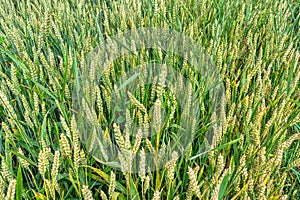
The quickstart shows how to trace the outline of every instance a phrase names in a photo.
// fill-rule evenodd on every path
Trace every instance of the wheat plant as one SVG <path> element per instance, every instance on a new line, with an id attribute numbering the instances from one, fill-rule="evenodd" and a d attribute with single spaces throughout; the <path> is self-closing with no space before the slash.
<path id="1" fill-rule="evenodd" d="M 300 27 L 299 0 L 262 1 L 172 0 L 120 0 L 116 1 L 80 0 L 1 0 L 0 5 L 0 152 L 1 158 L 0 199 L 169 199 L 300 199 L 300 51 Z M 86 115 L 84 119 L 102 128 L 104 137 L 97 140 L 97 131 L 89 133 L 88 141 L 83 141 L 82 130 L 74 109 L 74 92 L 78 74 L 86 68 L 88 55 L 96 48 L 101 47 L 109 37 L 131 30 L 151 27 L 169 29 L 186 35 L 210 55 L 220 75 L 225 94 L 218 108 L 220 112 L 216 114 L 209 109 L 206 83 L 197 75 L 192 66 L 178 55 L 167 54 L 163 49 L 140 49 L 133 55 L 124 56 L 113 61 L 101 71 L 103 80 L 96 84 L 86 84 L 82 91 L 94 101 L 93 107 L 85 100 L 80 102 Z M 166 88 L 164 71 L 154 78 L 156 82 L 151 85 L 146 84 L 134 92 L 127 92 L 129 106 L 125 109 L 117 108 L 125 117 L 118 117 L 111 108 L 114 102 L 122 99 L 117 79 L 136 67 L 154 60 L 172 66 L 192 82 L 187 88 L 183 88 L 179 80 L 176 88 Z M 168 162 L 161 166 L 167 147 L 176 134 L 182 116 L 189 117 L 194 108 L 192 98 L 196 89 L 201 108 L 196 119 L 190 119 L 189 132 L 195 132 L 195 136 L 184 153 L 174 150 L 168 153 Z M 171 89 L 182 91 L 188 103 L 186 110 L 180 107 Z M 210 148 L 203 152 L 204 136 L 210 127 L 214 132 L 209 142 Z M 211 123 L 213 119 L 221 115 L 222 125 Z M 116 155 L 122 166 L 106 160 L 115 159 L 110 155 Z M 94 68 L 90 70 L 89 80 L 96 79 Z M 154 170 L 150 170 L 148 163 L 152 159 Z M 135 163 L 129 155 L 129 151 L 139 162 Z M 151 137 L 149 130 L 155 130 L 156 135 Z M 129 129 L 133 123 L 138 128 Z M 154 155 L 151 159 L 147 156 L 150 152 Z"/>

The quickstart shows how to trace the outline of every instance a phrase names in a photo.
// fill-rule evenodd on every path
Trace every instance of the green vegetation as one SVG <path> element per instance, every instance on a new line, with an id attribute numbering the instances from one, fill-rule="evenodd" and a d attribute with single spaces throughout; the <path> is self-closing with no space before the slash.
<path id="1" fill-rule="evenodd" d="M 0 152 L 1 158 L 0 199 L 208 199 L 300 199 L 300 60 L 300 16 L 299 0 L 260 1 L 252 0 L 245 1 L 231 0 L 227 1 L 207 0 L 119 0 L 115 1 L 77 0 L 0 0 Z M 153 27 L 174 30 L 191 38 L 199 47 L 203 47 L 213 59 L 225 88 L 225 96 L 219 107 L 219 116 L 213 116 L 208 103 L 207 86 L 191 65 L 178 56 L 159 49 L 139 49 L 136 56 L 127 55 L 115 60 L 106 68 L 98 85 L 89 85 L 96 103 L 90 109 L 91 115 L 85 119 L 98 123 L 104 132 L 104 141 L 120 148 L 134 151 L 140 158 L 138 173 L 129 173 L 114 162 L 104 163 L 102 159 L 89 152 L 98 147 L 92 137 L 88 149 L 82 137 L 83 128 L 75 116 L 73 93 L 78 76 L 86 67 L 88 55 L 110 36 L 143 27 Z M 197 119 L 193 119 L 190 129 L 196 133 L 193 141 L 183 154 L 177 151 L 170 152 L 171 160 L 162 167 L 156 163 L 154 170 L 149 170 L 145 165 L 146 160 L 145 154 L 161 149 L 155 156 L 160 156 L 171 139 L 175 138 L 182 115 L 170 88 L 161 87 L 159 77 L 157 85 L 147 85 L 136 92 L 129 93 L 130 100 L 128 109 L 115 108 L 126 114 L 126 119 L 116 117 L 110 109 L 117 78 L 142 63 L 150 63 L 154 60 L 179 70 L 193 84 L 185 91 L 188 99 L 195 89 L 198 93 L 201 110 Z M 146 138 L 142 136 L 152 123 L 159 128 L 155 136 Z M 130 122 L 139 127 L 133 134 L 120 126 Z M 223 123 L 215 126 L 209 121 L 214 117 L 219 117 Z M 214 133 L 208 142 L 204 136 L 212 126 Z M 161 107 L 166 111 L 168 123 L 161 119 Z M 203 143 L 209 144 L 210 149 L 203 152 Z M 127 80 L 120 90 L 125 89 L 131 80 Z M 154 123 L 150 120 L 153 105 Z"/>

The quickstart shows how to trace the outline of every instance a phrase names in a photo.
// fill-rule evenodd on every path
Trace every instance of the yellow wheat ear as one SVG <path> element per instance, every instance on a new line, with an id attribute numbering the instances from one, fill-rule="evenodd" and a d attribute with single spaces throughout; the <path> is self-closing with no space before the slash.
<path id="1" fill-rule="evenodd" d="M 15 198 L 16 187 L 16 183 L 17 183 L 15 179 L 11 180 L 10 179 L 9 185 L 7 191 L 7 193 L 5 199 L 10 200 L 16 199 Z"/>
<path id="2" fill-rule="evenodd" d="M 83 185 L 82 188 L 82 195 L 84 199 L 85 200 L 94 200 L 93 195 L 91 191 L 88 187 L 89 186 Z"/>

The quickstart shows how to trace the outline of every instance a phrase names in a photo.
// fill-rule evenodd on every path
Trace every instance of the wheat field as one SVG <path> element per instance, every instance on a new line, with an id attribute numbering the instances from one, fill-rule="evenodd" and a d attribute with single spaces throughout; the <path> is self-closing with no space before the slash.
<path id="1" fill-rule="evenodd" d="M 300 42 L 300 0 L 280 0 L 276 1 L 242 0 L 219 1 L 215 0 L 104 0 L 0 0 L 0 152 L 1 158 L 0 199 L 104 199 L 151 199 L 155 200 L 204 199 L 210 200 L 233 199 L 259 200 L 268 199 L 300 199 Z M 131 54 L 122 55 L 101 68 L 90 68 L 88 63 L 96 59 L 91 53 L 105 45 L 108 40 L 127 31 L 153 28 L 174 31 L 191 39 L 196 47 L 203 48 L 219 75 L 218 83 L 225 89 L 214 110 L 211 105 L 208 82 L 204 80 L 194 66 L 179 55 L 162 48 L 149 48 L 142 46 Z M 157 73 L 150 71 L 143 76 L 126 77 L 127 72 L 135 70 L 144 63 L 162 63 L 161 71 Z M 166 76 L 170 70 L 175 70 L 184 77 L 178 80 Z M 142 83 L 135 91 L 128 85 L 138 80 Z M 142 81 L 145 76 L 153 78 L 150 85 Z M 174 87 L 169 87 L 165 82 L 176 80 Z M 115 49 L 107 49 L 106 53 L 114 53 Z M 177 89 L 181 95 L 175 96 Z"/>

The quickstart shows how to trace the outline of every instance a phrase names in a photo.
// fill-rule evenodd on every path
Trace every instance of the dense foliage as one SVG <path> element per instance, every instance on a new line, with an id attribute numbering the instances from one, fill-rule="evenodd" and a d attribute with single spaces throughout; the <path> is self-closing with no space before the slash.
<path id="1" fill-rule="evenodd" d="M 1 158 L 0 199 L 186 199 L 300 199 L 300 95 L 299 84 L 300 72 L 299 57 L 300 21 L 299 8 L 300 2 L 296 0 L 263 1 L 171 0 L 120 0 L 116 1 L 76 0 L 0 0 L 0 152 Z M 193 142 L 183 154 L 174 151 L 165 167 L 152 171 L 145 168 L 145 153 L 164 148 L 172 136 L 165 131 L 180 120 L 179 109 L 169 89 L 149 85 L 138 92 L 130 94 L 130 106 L 126 113 L 126 123 L 136 123 L 140 128 L 136 131 L 144 133 L 149 122 L 150 108 L 154 104 L 154 118 L 160 123 L 160 108 L 163 107 L 172 118 L 155 137 L 146 138 L 137 133 L 136 137 L 128 137 L 128 131 L 120 128 L 121 119 L 116 119 L 109 109 L 116 78 L 132 67 L 154 60 L 176 67 L 189 79 L 198 76 L 187 66 L 182 65 L 182 60 L 175 55 L 165 58 L 167 52 L 160 50 L 139 50 L 139 57 L 129 56 L 123 57 L 113 62 L 104 74 L 105 81 L 93 86 L 96 102 L 93 108 L 94 118 L 105 132 L 105 141 L 138 152 L 141 160 L 138 173 L 130 173 L 103 162 L 92 154 L 81 139 L 81 129 L 74 114 L 73 96 L 75 81 L 79 71 L 85 68 L 87 55 L 112 35 L 142 27 L 154 27 L 174 30 L 188 36 L 211 56 L 220 74 L 225 90 L 225 98 L 220 107 L 223 123 L 215 128 L 210 150 L 203 153 L 201 145 L 208 128 L 212 126 L 211 120 L 213 113 L 209 112 L 204 90 L 198 90 L 203 108 L 192 128 L 196 133 Z M 191 87 L 185 91 L 188 97 L 197 86 L 206 85 L 198 77 Z M 90 148 L 98 145 L 93 143 Z"/>

